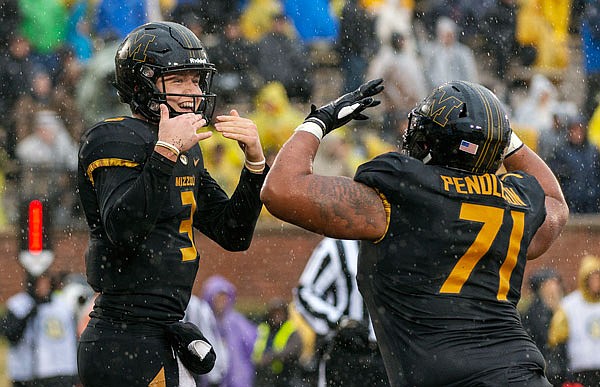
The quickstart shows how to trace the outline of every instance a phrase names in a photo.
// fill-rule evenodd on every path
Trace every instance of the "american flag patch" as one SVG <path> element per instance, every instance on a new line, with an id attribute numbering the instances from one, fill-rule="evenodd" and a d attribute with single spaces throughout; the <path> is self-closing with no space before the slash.
<path id="1" fill-rule="evenodd" d="M 478 145 L 467 141 L 462 139 L 459 148 L 459 150 L 466 152 L 470 154 L 476 154 L 478 149 Z"/>

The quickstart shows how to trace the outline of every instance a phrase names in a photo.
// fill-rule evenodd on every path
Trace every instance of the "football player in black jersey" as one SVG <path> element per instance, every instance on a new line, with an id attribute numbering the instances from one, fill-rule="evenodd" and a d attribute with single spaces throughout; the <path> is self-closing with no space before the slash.
<path id="1" fill-rule="evenodd" d="M 384 87 L 380 79 L 367 82 L 357 89 L 320 108 L 312 107 L 311 112 L 280 151 L 265 182 L 261 195 L 266 207 L 273 215 L 312 231 L 336 238 L 361 240 L 357 280 L 372 319 L 391 385 L 430 386 L 550 386 L 544 374 L 544 358 L 523 328 L 516 308 L 526 261 L 541 256 L 557 237 L 568 218 L 568 209 L 557 181 L 547 165 L 512 132 L 504 109 L 494 94 L 484 86 L 456 80 L 439 86 L 411 112 L 402 151 L 383 154 L 361 165 L 353 178 L 312 175 L 312 162 L 322 136 L 353 119 L 367 119 L 364 110 L 379 103 L 374 97 Z"/>
<path id="2" fill-rule="evenodd" d="M 214 134 L 202 129 L 212 118 L 215 96 L 210 90 L 214 69 L 200 40 L 187 28 L 169 21 L 144 24 L 132 31 L 121 43 L 115 56 L 116 74 L 115 86 L 122 101 L 132 108 L 132 117 L 109 118 L 89 129 L 82 137 L 79 155 L 78 190 L 90 231 L 89 247 L 85 257 L 88 282 L 98 294 L 89 323 L 81 338 L 78 353 L 79 372 L 84 386 L 183 386 L 192 378 L 187 371 L 208 372 L 214 363 L 214 351 L 194 326 L 177 324 L 183 317 L 190 296 L 200 260 L 195 244 L 194 229 L 198 230 L 227 250 L 242 251 L 249 247 L 262 205 L 258 195 L 268 169 L 255 124 L 251 120 L 240 117 L 235 110 L 214 118 L 216 134 L 238 142 L 247 159 L 235 192 L 229 197 L 204 167 L 203 155 L 199 143 Z"/>

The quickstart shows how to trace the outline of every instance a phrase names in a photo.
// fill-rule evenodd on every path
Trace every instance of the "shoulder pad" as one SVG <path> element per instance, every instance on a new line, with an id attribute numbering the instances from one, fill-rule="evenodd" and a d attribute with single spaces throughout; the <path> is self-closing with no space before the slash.
<path id="1" fill-rule="evenodd" d="M 139 163 L 144 162 L 148 156 L 148 150 L 152 148 L 156 135 L 151 124 L 129 118 L 107 120 L 97 124 L 86 132 L 82 137 L 79 155 L 80 161 L 87 165 L 99 159 L 108 159 L 115 158 L 133 161 Z"/>

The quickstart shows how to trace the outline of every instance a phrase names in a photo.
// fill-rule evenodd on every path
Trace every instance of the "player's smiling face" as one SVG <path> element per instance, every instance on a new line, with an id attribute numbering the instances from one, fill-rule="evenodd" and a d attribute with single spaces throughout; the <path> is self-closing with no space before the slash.
<path id="1" fill-rule="evenodd" d="M 181 113 L 194 113 L 198 107 L 200 100 L 197 96 L 202 93 L 199 83 L 200 79 L 198 71 L 181 71 L 164 75 L 164 91 L 163 88 L 163 83 L 159 77 L 157 83 L 157 87 L 167 94 L 166 100 L 170 107 L 175 111 Z M 195 99 L 192 95 L 196 95 Z"/>

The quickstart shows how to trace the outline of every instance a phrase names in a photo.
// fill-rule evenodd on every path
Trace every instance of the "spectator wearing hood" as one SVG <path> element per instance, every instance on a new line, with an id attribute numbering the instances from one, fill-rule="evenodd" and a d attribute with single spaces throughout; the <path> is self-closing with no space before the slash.
<path id="1" fill-rule="evenodd" d="M 75 206 L 74 190 L 72 186 L 73 180 L 70 175 L 77 169 L 77 156 L 78 152 L 77 145 L 68 132 L 63 122 L 54 110 L 42 110 L 35 113 L 34 119 L 31 123 L 32 133 L 28 135 L 17 144 L 16 155 L 21 167 L 20 187 L 22 194 L 27 198 L 44 199 L 50 207 L 53 219 L 59 223 L 63 224 L 68 221 Z"/>
<path id="2" fill-rule="evenodd" d="M 468 46 L 458 41 L 461 34 L 458 24 L 447 16 L 441 16 L 436 23 L 436 36 L 435 40 L 424 44 L 422 52 L 424 75 L 428 83 L 425 89 L 431 89 L 443 83 L 454 80 L 461 80 L 475 82 L 479 82 L 479 76 L 474 51 Z"/>
<path id="3" fill-rule="evenodd" d="M 49 110 L 41 110 L 36 113 L 33 124 L 33 132 L 21 140 L 17 145 L 16 154 L 20 162 L 25 166 L 29 167 L 40 166 L 63 170 L 74 171 L 77 167 L 77 145 L 68 132 L 63 122 L 58 116 L 56 112 Z"/>
<path id="4" fill-rule="evenodd" d="M 516 11 L 516 22 L 515 26 L 516 38 L 521 45 L 534 47 L 536 51 L 534 66 L 536 70 L 551 74 L 565 70 L 570 61 L 569 36 L 569 22 L 571 15 L 571 0 L 555 0 L 551 1 L 541 0 L 520 1 Z"/>
<path id="5" fill-rule="evenodd" d="M 6 368 L 13 387 L 37 386 L 70 387 L 77 383 L 76 340 L 76 328 L 74 310 L 64 297 L 58 297 L 54 294 L 55 286 L 52 277 L 47 271 L 39 275 L 35 276 L 28 273 L 25 282 L 25 288 L 20 292 L 10 297 L 6 304 L 7 310 L 0 322 L 0 334 L 8 339 L 9 344 Z"/>
<path id="6" fill-rule="evenodd" d="M 302 41 L 297 38 L 297 33 L 284 13 L 278 13 L 273 16 L 273 22 L 270 29 L 257 43 L 257 73 L 264 82 L 278 81 L 283 84 L 290 99 L 305 103 L 311 96 L 313 83 L 312 76 L 312 64 L 309 59 L 308 47 Z"/>
<path id="7" fill-rule="evenodd" d="M 273 81 L 268 83 L 260 89 L 254 101 L 255 110 L 249 114 L 249 118 L 253 120 L 259 129 L 259 134 L 261 138 L 268 164 L 272 162 L 278 151 L 293 132 L 299 122 L 303 121 L 305 114 L 290 103 L 285 87 L 281 82 Z"/>
<path id="8" fill-rule="evenodd" d="M 248 387 L 253 385 L 255 369 L 252 359 L 253 348 L 257 337 L 257 326 L 241 313 L 235 310 L 236 298 L 236 289 L 234 285 L 222 276 L 216 275 L 208 278 L 204 283 L 202 291 L 202 297 L 211 307 L 217 320 L 218 330 L 228 349 L 229 361 L 229 366 L 220 387 Z"/>
<path id="9" fill-rule="evenodd" d="M 567 125 L 571 118 L 577 114 L 577 108 L 575 104 L 557 104 L 553 114 L 553 124 L 551 130 L 540 133 L 537 137 L 537 146 L 536 153 L 545 161 L 547 161 L 553 153 L 557 151 L 561 145 L 565 134 Z"/>
<path id="10" fill-rule="evenodd" d="M 272 27 L 274 17 L 282 13 L 283 11 L 282 4 L 277 0 L 248 0 L 240 15 L 240 24 L 244 37 L 253 43 L 257 43 Z"/>
<path id="11" fill-rule="evenodd" d="M 556 105 L 559 104 L 558 99 L 558 91 L 552 82 L 545 76 L 541 74 L 535 74 L 531 79 L 527 94 L 519 105 L 515 108 L 513 118 L 515 125 L 521 128 L 526 128 L 536 134 L 551 130 L 553 125 L 553 114 L 556 110 Z"/>
<path id="12" fill-rule="evenodd" d="M 377 53 L 370 63 L 367 73 L 366 79 L 372 79 L 381 78 L 386 79 L 386 86 L 381 95 L 383 115 L 383 139 L 392 144 L 400 144 L 406 127 L 406 120 L 410 111 L 427 95 L 427 85 L 420 60 L 411 48 L 407 47 L 407 34 L 400 32 L 392 32 L 385 44 L 381 45 Z"/>
<path id="13" fill-rule="evenodd" d="M 588 255 L 581 260 L 577 280 L 577 289 L 565 296 L 561 302 L 560 307 L 552 318 L 549 335 L 549 344 L 553 347 L 563 343 L 566 344 L 568 362 L 567 369 L 567 381 L 580 383 L 586 386 L 600 386 L 600 330 L 600 257 Z"/>

